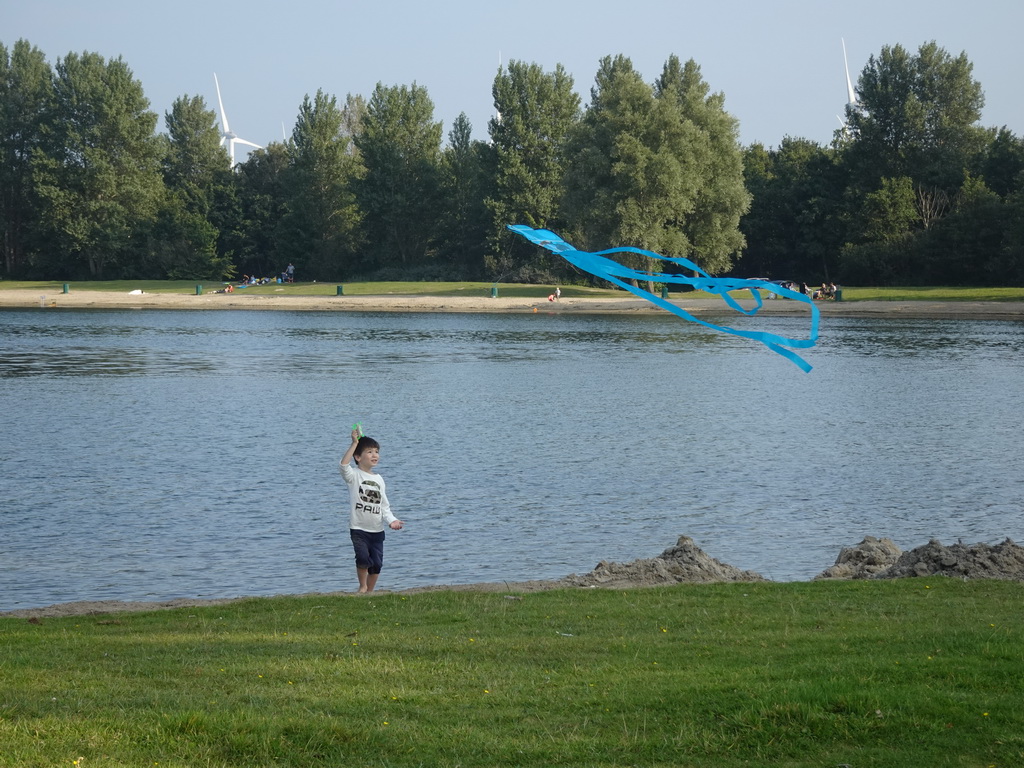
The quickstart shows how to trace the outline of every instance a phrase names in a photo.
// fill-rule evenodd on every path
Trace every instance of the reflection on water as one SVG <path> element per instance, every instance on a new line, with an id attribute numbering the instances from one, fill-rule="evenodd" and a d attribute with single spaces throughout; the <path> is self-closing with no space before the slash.
<path id="1" fill-rule="evenodd" d="M 381 470 L 406 531 L 389 535 L 382 587 L 555 577 L 591 569 L 601 559 L 624 561 L 656 555 L 685 533 L 715 558 L 781 580 L 810 578 L 865 535 L 889 535 L 906 549 L 934 538 L 972 542 L 1021 537 L 1024 478 L 1019 440 L 1019 399 L 1024 331 L 1021 323 L 906 319 L 827 319 L 808 375 L 760 346 L 662 316 L 472 315 L 42 310 L 0 312 L 0 399 L 4 412 L 0 493 L 0 609 L 80 599 L 154 599 L 350 589 L 354 579 L 342 512 L 345 489 L 335 466 L 355 420 L 383 442 Z M 801 318 L 759 318 L 756 327 L 785 335 L 798 334 Z"/>

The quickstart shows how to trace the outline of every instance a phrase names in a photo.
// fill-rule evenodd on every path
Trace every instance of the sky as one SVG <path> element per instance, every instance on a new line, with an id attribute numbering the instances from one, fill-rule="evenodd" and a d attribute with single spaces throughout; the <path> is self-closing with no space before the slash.
<path id="1" fill-rule="evenodd" d="M 240 137 L 262 145 L 291 134 L 303 97 L 321 90 L 343 102 L 347 93 L 369 97 L 376 84 L 425 86 L 446 137 L 456 116 L 465 111 L 476 139 L 487 139 L 487 123 L 493 114 L 491 87 L 500 62 L 515 60 L 538 64 L 547 72 L 561 64 L 571 76 L 585 106 L 601 57 L 624 54 L 649 83 L 655 81 L 669 56 L 695 60 L 712 91 L 724 93 L 726 109 L 739 120 L 739 142 L 777 147 L 787 135 L 829 144 L 847 100 L 843 40 L 853 84 L 871 56 L 896 43 L 913 52 L 932 39 L 953 56 L 965 52 L 986 95 L 981 125 L 1008 128 L 1017 136 L 1024 135 L 1024 90 L 1021 77 L 1019 35 L 1024 26 L 1024 3 L 997 0 L 863 0 L 841 3 L 824 0 L 505 0 L 320 0 L 248 0 L 236 3 L 187 0 L 158 4 L 133 0 L 0 0 L 0 40 L 9 50 L 18 39 L 28 40 L 53 64 L 70 52 L 94 51 L 109 60 L 121 56 L 141 83 L 164 132 L 164 117 L 177 97 L 201 95 L 211 109 L 218 110 L 214 74 L 218 77 L 230 128 Z"/>

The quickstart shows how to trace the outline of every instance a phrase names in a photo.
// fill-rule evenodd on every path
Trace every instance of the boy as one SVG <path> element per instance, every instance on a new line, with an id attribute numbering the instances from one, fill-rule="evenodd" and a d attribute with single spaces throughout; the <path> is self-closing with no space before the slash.
<path id="1" fill-rule="evenodd" d="M 368 593 L 374 591 L 382 566 L 386 523 L 393 530 L 402 530 L 404 523 L 391 513 L 383 478 L 373 471 L 379 460 L 379 443 L 374 439 L 360 435 L 360 430 L 353 429 L 351 444 L 340 462 L 340 471 L 350 491 L 350 534 L 355 553 L 357 575 L 359 582 L 359 593 Z M 355 468 L 349 464 L 354 458 L 356 463 Z"/>

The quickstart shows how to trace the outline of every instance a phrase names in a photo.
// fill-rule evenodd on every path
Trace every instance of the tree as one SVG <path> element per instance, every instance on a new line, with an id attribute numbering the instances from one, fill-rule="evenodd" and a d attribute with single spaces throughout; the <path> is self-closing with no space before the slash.
<path id="1" fill-rule="evenodd" d="M 421 265 L 427 260 L 435 230 L 438 204 L 440 152 L 442 125 L 433 119 L 434 106 L 425 88 L 419 85 L 386 87 L 378 83 L 367 105 L 360 131 L 354 139 L 366 172 L 355 186 L 358 203 L 364 215 L 365 252 L 372 268 L 398 269 L 402 275 L 411 267 Z"/>
<path id="2" fill-rule="evenodd" d="M 228 258 L 218 255 L 216 245 L 218 232 L 206 217 L 188 207 L 184 197 L 178 193 L 170 192 L 159 208 L 156 218 L 147 228 L 149 236 L 146 259 L 136 270 L 125 264 L 122 274 L 126 276 L 141 276 L 175 280 L 200 279 L 220 280 L 231 277 L 236 271 Z"/>
<path id="3" fill-rule="evenodd" d="M 926 233 L 923 244 L 927 249 L 928 257 L 922 268 L 922 283 L 933 284 L 1006 285 L 1012 283 L 1018 269 L 1006 256 L 1005 241 L 1012 222 L 1012 207 L 1004 202 L 997 193 L 990 189 L 982 178 L 967 174 L 959 192 L 955 195 L 951 213 Z"/>
<path id="4" fill-rule="evenodd" d="M 288 225 L 288 197 L 292 147 L 291 143 L 273 142 L 248 154 L 247 160 L 235 167 L 237 206 L 233 220 L 226 221 L 221 233 L 221 239 L 227 241 L 229 249 L 234 255 L 239 270 L 247 274 L 274 275 L 284 271 L 286 264 L 294 257 L 298 257 L 289 247 L 293 244 L 282 233 Z"/>
<path id="5" fill-rule="evenodd" d="M 367 109 L 365 98 L 361 95 L 347 94 L 344 106 L 342 108 L 342 120 L 341 135 L 348 140 L 346 149 L 349 153 L 358 158 L 358 149 L 355 142 L 355 137 L 361 132 Z"/>
<path id="6" fill-rule="evenodd" d="M 225 201 L 231 199 L 232 176 L 229 157 L 220 145 L 215 113 L 207 108 L 201 96 L 177 98 L 165 118 L 168 134 L 166 139 L 163 165 L 166 194 L 150 248 L 152 267 L 159 275 L 174 279 L 222 279 L 234 275 L 234 267 L 228 254 L 218 250 L 219 224 Z"/>
<path id="7" fill-rule="evenodd" d="M 752 145 L 744 154 L 744 166 L 747 187 L 752 197 L 751 208 L 739 224 L 748 243 L 735 268 L 736 274 L 814 282 L 833 277 L 829 263 L 843 242 L 845 230 L 843 194 L 844 182 L 834 151 L 807 139 L 785 137 L 777 149 L 766 150 L 762 145 Z"/>
<path id="8" fill-rule="evenodd" d="M 1004 212 L 1005 230 L 1001 248 L 989 264 L 990 275 L 997 276 L 998 284 L 1017 286 L 1024 285 L 1024 190 L 1020 189 L 1008 195 L 1004 203 Z"/>
<path id="9" fill-rule="evenodd" d="M 906 239 L 911 233 L 913 226 L 919 219 L 915 192 L 912 181 L 909 177 L 901 177 L 893 179 L 884 178 L 879 189 L 866 195 L 863 212 L 862 237 L 869 242 L 895 243 Z"/>
<path id="10" fill-rule="evenodd" d="M 989 187 L 1003 198 L 1023 188 L 1024 188 L 1024 140 L 1016 136 L 1004 126 L 997 131 L 992 131 L 984 150 L 980 156 L 976 171 L 978 175 L 982 176 Z"/>
<path id="11" fill-rule="evenodd" d="M 985 143 L 984 131 L 976 125 L 985 101 L 982 88 L 972 75 L 973 66 L 963 52 L 955 59 L 933 42 L 922 44 L 915 56 L 899 45 L 883 47 L 879 56 L 870 58 L 858 81 L 858 104 L 847 106 L 846 116 L 850 138 L 847 161 L 851 166 L 857 183 L 863 189 L 875 188 L 881 178 L 910 177 L 914 184 L 954 192 L 962 181 L 964 170 L 970 167 Z"/>
<path id="12" fill-rule="evenodd" d="M 201 96 L 190 97 L 186 95 L 175 100 L 170 111 L 165 114 L 168 140 L 163 163 L 165 180 L 168 187 L 181 193 L 192 208 L 205 214 L 209 213 L 213 207 L 216 187 L 226 185 L 230 168 L 230 160 L 227 153 L 220 145 L 220 136 L 214 112 L 206 107 L 205 102 Z"/>
<path id="13" fill-rule="evenodd" d="M 12 276 L 26 273 L 33 237 L 37 237 L 38 203 L 35 199 L 31 160 L 43 142 L 43 119 L 50 112 L 53 96 L 52 71 L 43 54 L 24 40 L 18 40 L 10 54 L 0 43 L 0 247 L 3 253 L 3 272 Z"/>
<path id="14" fill-rule="evenodd" d="M 547 254 L 511 236 L 505 228 L 508 224 L 520 223 L 542 228 L 561 228 L 560 210 L 566 164 L 566 150 L 570 131 L 579 119 L 579 97 L 574 91 L 573 78 L 558 64 L 553 72 L 545 73 L 540 66 L 513 60 L 495 76 L 492 92 L 497 115 L 488 122 L 495 166 L 494 189 L 486 201 L 492 217 L 487 268 L 497 277 L 507 276 L 518 269 L 521 277 L 529 277 L 531 271 L 551 269 Z"/>
<path id="15" fill-rule="evenodd" d="M 352 267 L 351 261 L 357 245 L 360 216 L 351 186 L 360 169 L 349 151 L 349 140 L 342 131 L 344 117 L 335 98 L 318 91 L 314 99 L 304 98 L 292 136 L 285 187 L 287 210 L 279 235 L 279 250 L 281 257 L 295 264 L 302 274 L 315 279 L 339 278 Z"/>
<path id="16" fill-rule="evenodd" d="M 706 156 L 708 164 L 703 173 L 692 211 L 680 224 L 691 246 L 690 257 L 710 272 L 727 271 L 745 242 L 738 225 L 741 217 L 750 207 L 750 196 L 744 185 L 742 155 L 738 139 L 738 121 L 724 109 L 725 97 L 721 92 L 710 93 L 710 87 L 702 78 L 700 68 L 691 58 L 682 66 L 674 54 L 666 63 L 661 76 L 655 83 L 655 94 L 658 99 L 678 100 L 683 119 L 697 128 L 696 140 L 701 146 L 699 153 Z"/>
<path id="17" fill-rule="evenodd" d="M 891 282 L 926 281 L 939 274 L 949 275 L 950 255 L 940 253 L 943 238 L 941 225 L 952 209 L 949 203 L 972 169 L 981 166 L 985 146 L 991 144 L 991 134 L 977 125 L 985 99 L 980 84 L 972 78 L 972 66 L 964 53 L 954 58 L 930 41 L 913 55 L 900 46 L 884 47 L 878 57 L 872 56 L 858 80 L 858 104 L 847 106 L 847 139 L 839 149 L 850 180 L 851 244 L 843 248 L 844 279 Z"/>
<path id="18" fill-rule="evenodd" d="M 489 147 L 483 142 L 472 140 L 472 126 L 464 112 L 456 118 L 450 133 L 448 146 L 442 150 L 441 165 L 441 198 L 438 245 L 438 257 L 450 272 L 462 276 L 479 275 L 483 272 L 487 233 L 489 226 L 488 211 L 484 201 L 487 196 L 491 154 Z"/>
<path id="19" fill-rule="evenodd" d="M 751 195 L 751 207 L 739 224 L 745 238 L 746 246 L 733 268 L 739 275 L 774 277 L 798 274 L 787 267 L 780 266 L 788 261 L 789 255 L 788 239 L 786 233 L 788 221 L 794 218 L 796 212 L 786 205 L 783 198 L 786 188 L 775 168 L 775 152 L 757 141 L 744 150 L 743 161 L 746 186 Z"/>
<path id="20" fill-rule="evenodd" d="M 652 87 L 645 83 L 628 58 L 621 56 L 602 58 L 591 94 L 591 99 L 573 141 L 566 208 L 572 224 L 580 230 L 581 240 L 590 250 L 625 245 L 656 251 L 668 256 L 685 256 L 691 247 L 678 222 L 693 210 L 699 182 L 699 169 L 707 160 L 690 152 L 696 137 L 694 127 L 682 120 L 677 101 L 655 99 Z M 637 255 L 623 255 L 632 266 L 646 271 L 661 267 L 651 259 Z"/>
<path id="21" fill-rule="evenodd" d="M 737 224 L 750 203 L 742 178 L 742 156 L 736 140 L 736 121 L 722 110 L 723 98 L 718 94 L 710 97 L 696 65 L 691 60 L 683 69 L 672 56 L 654 87 L 645 83 L 628 58 L 620 56 L 602 58 L 589 104 L 574 139 L 566 203 L 569 214 L 590 247 L 632 246 L 674 257 L 687 257 L 711 272 L 727 270 L 744 240 Z M 661 269 L 649 259 L 628 257 L 640 269 Z"/>
<path id="22" fill-rule="evenodd" d="M 843 280 L 869 284 L 916 284 L 921 278 L 919 251 L 915 246 L 913 238 L 915 224 L 918 220 L 917 202 L 913 182 L 908 176 L 882 179 L 879 188 L 867 194 L 859 211 L 860 219 L 857 229 L 860 233 L 857 244 L 844 244 L 840 261 Z"/>
<path id="23" fill-rule="evenodd" d="M 119 58 L 106 62 L 96 53 L 69 54 L 55 67 L 54 104 L 43 124 L 44 140 L 33 156 L 33 178 L 41 203 L 41 220 L 46 222 L 49 249 L 44 262 L 68 275 L 85 275 L 98 280 L 114 268 L 132 274 L 145 248 L 134 235 L 154 220 L 163 190 L 160 168 L 160 145 L 154 134 L 157 118 L 128 66 Z"/>

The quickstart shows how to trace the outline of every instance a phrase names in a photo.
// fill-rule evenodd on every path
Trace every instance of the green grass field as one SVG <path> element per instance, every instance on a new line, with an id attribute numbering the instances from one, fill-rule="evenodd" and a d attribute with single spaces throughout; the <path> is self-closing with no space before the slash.
<path id="1" fill-rule="evenodd" d="M 651 766 L 924 767 L 1007 768 L 1024 764 L 1024 587 L 1017 582 L 930 580 L 695 585 L 615 591 L 578 589 L 525 594 L 464 592 L 255 599 L 213 607 L 38 620 L 0 618 L 0 763 L 4 766 L 441 766 Z"/>
<path id="2" fill-rule="evenodd" d="M 490 296 L 492 288 L 496 288 L 500 297 L 545 299 L 554 289 L 553 285 L 471 282 L 370 282 L 340 283 L 319 283 L 272 284 L 243 288 L 238 291 L 260 295 L 335 296 L 340 284 L 345 296 L 369 295 Z M 849 287 L 843 286 L 843 301 L 1019 301 L 1024 300 L 1024 288 L 901 287 L 893 288 Z M 76 292 L 93 290 L 125 293 L 137 289 L 152 293 L 194 294 L 198 285 L 202 285 L 205 293 L 224 287 L 225 283 L 205 281 L 143 281 L 101 281 L 68 283 L 69 289 Z M 52 281 L 0 281 L 0 289 L 18 289 L 52 295 L 62 293 L 64 283 Z M 619 290 L 561 285 L 564 298 L 596 297 L 623 298 L 624 292 Z M 674 291 L 669 294 L 671 299 L 713 299 L 718 297 L 702 292 L 679 293 Z"/>

